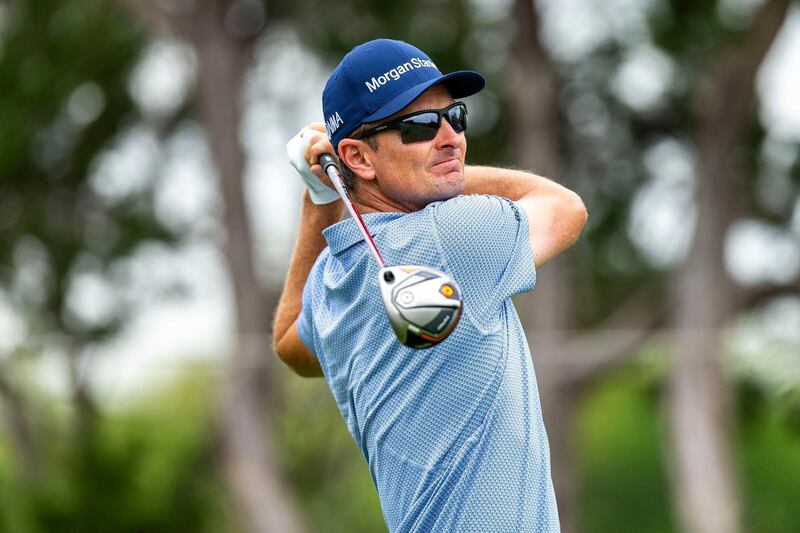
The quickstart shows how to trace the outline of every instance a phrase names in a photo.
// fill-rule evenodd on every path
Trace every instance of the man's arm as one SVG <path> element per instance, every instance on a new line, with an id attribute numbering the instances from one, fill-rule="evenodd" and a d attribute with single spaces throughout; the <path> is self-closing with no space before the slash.
<path id="1" fill-rule="evenodd" d="M 526 212 L 529 223 L 529 234 L 536 267 L 539 267 L 569 247 L 576 241 L 588 218 L 588 214 L 582 201 L 576 193 L 548 179 L 526 172 L 516 170 L 468 165 L 465 169 L 465 194 L 489 194 L 505 197 L 514 201 Z"/>
<path id="2" fill-rule="evenodd" d="M 275 350 L 279 357 L 298 374 L 305 377 L 322 376 L 322 370 L 316 357 L 307 348 L 300 338 L 297 329 L 297 320 L 302 307 L 302 293 L 306 280 L 315 261 L 326 245 L 321 231 L 339 221 L 342 215 L 343 206 L 341 202 L 319 205 L 312 203 L 307 190 L 304 195 L 301 216 L 297 238 L 283 290 L 276 312 L 273 331 L 273 338 Z"/>

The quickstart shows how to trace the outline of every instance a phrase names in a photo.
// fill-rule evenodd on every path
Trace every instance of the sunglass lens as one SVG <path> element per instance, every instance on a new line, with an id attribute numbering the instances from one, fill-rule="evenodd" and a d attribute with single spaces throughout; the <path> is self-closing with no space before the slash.
<path id="1" fill-rule="evenodd" d="M 462 105 L 458 105 L 448 110 L 447 115 L 447 119 L 457 134 L 465 131 L 467 127 L 466 108 Z"/>
<path id="2" fill-rule="evenodd" d="M 435 138 L 441 124 L 440 118 L 444 112 L 425 112 L 402 119 L 400 123 L 401 140 L 405 144 L 422 141 L 428 141 Z M 466 117 L 466 107 L 460 103 L 446 110 L 446 119 L 457 134 L 465 131 L 467 126 Z"/>
<path id="3" fill-rule="evenodd" d="M 435 138 L 439 125 L 439 118 L 437 113 L 423 113 L 404 119 L 401 123 L 401 141 L 404 143 L 410 143 L 422 141 L 427 141 Z"/>

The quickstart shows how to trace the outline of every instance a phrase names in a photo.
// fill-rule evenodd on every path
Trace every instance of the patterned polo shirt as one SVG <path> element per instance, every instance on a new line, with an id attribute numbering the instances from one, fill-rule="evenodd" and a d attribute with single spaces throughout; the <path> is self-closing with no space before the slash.
<path id="1" fill-rule="evenodd" d="M 398 343 L 385 313 L 377 280 L 379 269 L 352 220 L 344 220 L 323 231 L 328 244 L 313 266 L 303 292 L 303 307 L 297 324 L 302 341 L 318 357 L 327 383 L 346 423 L 367 462 L 380 499 L 386 524 L 391 533 L 471 532 L 480 533 L 508 533 L 560 531 L 550 468 L 549 453 L 531 354 L 511 296 L 534 288 L 535 274 L 526 213 L 509 199 L 487 195 L 469 195 L 431 204 L 416 213 L 371 213 L 362 216 L 388 265 L 419 265 L 435 268 L 452 276 L 461 287 L 464 305 L 462 319 L 448 338 L 430 349 L 414 350 Z"/>

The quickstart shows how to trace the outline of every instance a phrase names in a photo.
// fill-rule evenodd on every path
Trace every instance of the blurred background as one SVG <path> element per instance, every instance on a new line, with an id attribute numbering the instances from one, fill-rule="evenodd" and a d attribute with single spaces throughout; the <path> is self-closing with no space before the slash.
<path id="1" fill-rule="evenodd" d="M 532 348 L 542 399 L 564 532 L 797 532 L 800 473 L 800 2 L 789 0 L 407 0 L 403 2 L 282 0 L 0 0 L 0 532 L 375 532 L 386 531 L 370 475 L 323 381 L 297 378 L 271 352 L 271 320 L 291 254 L 303 188 L 285 158 L 284 143 L 305 124 L 321 120 L 321 90 L 331 69 L 352 46 L 379 36 L 406 40 L 427 51 L 443 72 L 470 67 L 487 75 L 488 88 L 470 99 L 469 162 L 529 168 L 577 190 L 590 210 L 589 224 L 574 249 L 539 271 L 537 290 L 516 299 Z"/>

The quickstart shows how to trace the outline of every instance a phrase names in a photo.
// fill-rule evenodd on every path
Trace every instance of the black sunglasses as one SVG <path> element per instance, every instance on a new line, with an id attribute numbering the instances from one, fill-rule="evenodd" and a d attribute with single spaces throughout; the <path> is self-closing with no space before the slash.
<path id="1" fill-rule="evenodd" d="M 441 125 L 442 118 L 445 117 L 456 133 L 464 132 L 467 127 L 467 112 L 466 105 L 462 102 L 456 102 L 445 108 L 437 109 L 423 110 L 408 114 L 391 121 L 363 131 L 351 137 L 358 140 L 389 130 L 400 130 L 402 144 L 406 144 L 434 139 Z"/>

